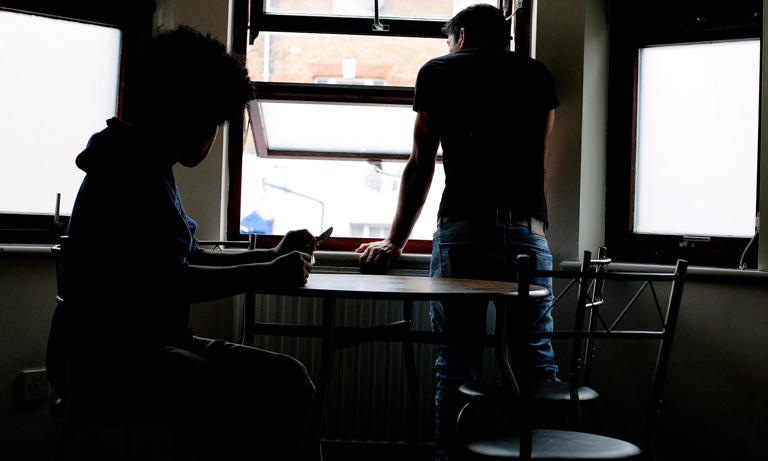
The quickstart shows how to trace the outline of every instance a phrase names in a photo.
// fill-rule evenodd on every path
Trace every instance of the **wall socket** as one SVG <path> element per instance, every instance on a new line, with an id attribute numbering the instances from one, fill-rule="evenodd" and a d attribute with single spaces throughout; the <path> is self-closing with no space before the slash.
<path id="1" fill-rule="evenodd" d="M 23 401 L 27 402 L 48 399 L 49 393 L 49 385 L 46 374 L 45 368 L 37 368 L 33 369 L 24 369 L 21 374 L 22 387 L 23 391 L 22 396 Z"/>

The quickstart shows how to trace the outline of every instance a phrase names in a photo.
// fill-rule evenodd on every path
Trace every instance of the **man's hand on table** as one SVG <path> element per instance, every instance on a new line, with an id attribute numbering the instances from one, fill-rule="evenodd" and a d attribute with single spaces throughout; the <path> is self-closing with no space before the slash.
<path id="1" fill-rule="evenodd" d="M 276 285 L 285 286 L 305 286 L 312 268 L 311 255 L 300 251 L 292 251 L 292 252 L 279 256 L 271 262 L 270 278 Z"/>
<path id="2" fill-rule="evenodd" d="M 360 253 L 359 265 L 362 273 L 385 273 L 387 270 L 391 261 L 402 254 L 403 247 L 396 245 L 389 239 L 368 243 L 364 243 L 355 250 L 355 253 Z"/>

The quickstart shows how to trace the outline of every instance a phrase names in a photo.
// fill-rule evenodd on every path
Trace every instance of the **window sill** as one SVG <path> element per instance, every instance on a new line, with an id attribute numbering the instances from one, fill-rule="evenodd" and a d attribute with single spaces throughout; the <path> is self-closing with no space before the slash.
<path id="1" fill-rule="evenodd" d="M 316 261 L 314 271 L 318 273 L 359 273 L 359 255 L 353 252 L 341 251 L 316 251 L 315 254 Z M 392 262 L 387 273 L 393 275 L 428 276 L 431 255 L 425 254 L 418 254 L 406 253 Z"/>
<path id="2" fill-rule="evenodd" d="M 2 244 L 0 247 L 0 255 L 9 254 L 52 254 L 51 245 L 29 244 Z"/>
<path id="3" fill-rule="evenodd" d="M 768 271 L 730 269 L 713 267 L 699 266 L 688 266 L 686 279 L 693 281 L 702 282 L 742 283 L 749 284 L 759 283 L 764 284 L 768 281 Z M 647 264 L 620 262 L 612 262 L 609 266 L 609 271 L 620 272 L 674 272 L 674 265 Z M 560 267 L 565 270 L 579 270 L 580 264 L 578 261 L 565 261 L 560 263 Z"/>

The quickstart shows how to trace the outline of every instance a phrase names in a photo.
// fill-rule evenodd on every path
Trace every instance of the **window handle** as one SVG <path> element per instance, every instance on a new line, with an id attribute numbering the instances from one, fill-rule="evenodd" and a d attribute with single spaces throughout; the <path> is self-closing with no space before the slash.
<path id="1" fill-rule="evenodd" d="M 55 207 L 54 211 L 53 224 L 54 228 L 58 228 L 61 226 L 60 213 L 60 205 L 61 193 L 57 193 L 56 196 Z"/>
<path id="2" fill-rule="evenodd" d="M 503 0 L 502 8 L 505 19 L 509 20 L 519 10 L 523 7 L 523 0 Z"/>
<path id="3" fill-rule="evenodd" d="M 372 31 L 385 32 L 389 31 L 389 25 L 382 24 L 379 19 L 379 0 L 374 0 L 374 21 L 372 25 Z"/>

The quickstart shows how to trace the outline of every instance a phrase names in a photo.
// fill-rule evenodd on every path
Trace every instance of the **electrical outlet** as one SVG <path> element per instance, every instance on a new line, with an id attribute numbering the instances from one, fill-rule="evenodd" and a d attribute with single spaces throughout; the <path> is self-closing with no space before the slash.
<path id="1" fill-rule="evenodd" d="M 22 379 L 23 393 L 22 397 L 25 402 L 48 399 L 49 389 L 49 385 L 47 380 L 46 371 L 44 368 L 37 368 L 35 369 L 26 369 L 22 371 Z"/>

